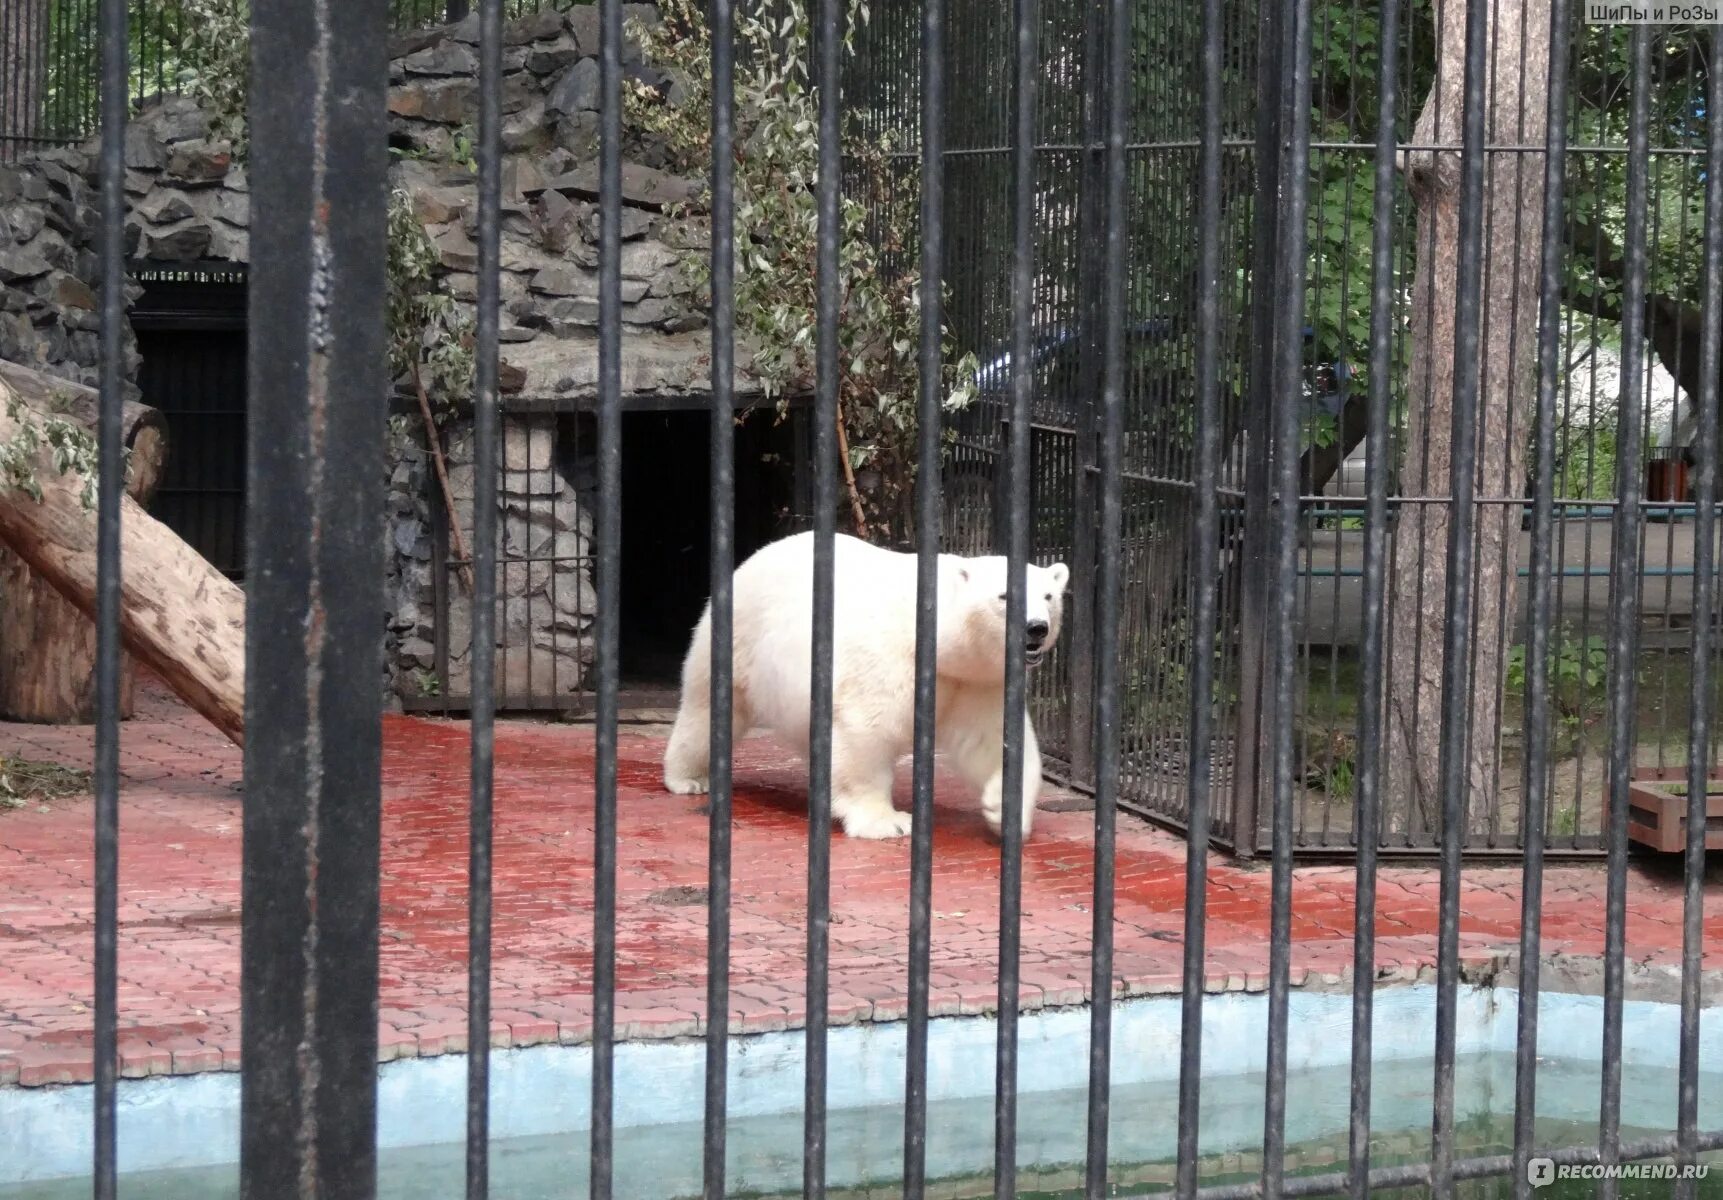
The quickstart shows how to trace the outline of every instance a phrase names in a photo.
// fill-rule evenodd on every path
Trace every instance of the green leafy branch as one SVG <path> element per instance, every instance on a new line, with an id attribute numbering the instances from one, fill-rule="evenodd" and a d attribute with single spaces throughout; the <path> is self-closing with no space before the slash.
<path id="1" fill-rule="evenodd" d="M 249 95 L 249 0 L 179 0 L 181 37 L 179 78 L 183 89 L 211 119 L 212 135 L 229 140 L 236 158 L 243 158 L 248 147 L 247 118 Z"/>
<path id="2" fill-rule="evenodd" d="M 386 315 L 392 376 L 410 379 L 418 404 L 426 441 L 448 513 L 450 535 L 458 560 L 469 561 L 441 446 L 440 425 L 457 410 L 457 398 L 471 394 L 476 371 L 473 313 L 436 285 L 441 261 L 439 252 L 416 215 L 410 194 L 398 189 L 391 194 L 388 212 Z M 473 583 L 470 566 L 463 566 L 460 573 L 470 592 Z"/>
<path id="3" fill-rule="evenodd" d="M 770 12 L 737 12 L 733 192 L 736 239 L 734 274 L 737 333 L 751 351 L 752 375 L 782 413 L 789 394 L 806 387 L 813 374 L 816 346 L 819 143 L 817 103 L 809 76 L 811 29 L 803 0 L 789 0 Z M 912 175 L 893 170 L 891 136 L 867 132 L 851 114 L 843 129 L 844 191 L 840 208 L 838 439 L 854 529 L 859 535 L 887 541 L 907 541 L 912 521 L 919 380 L 918 188 Z M 711 160 L 711 45 L 704 5 L 695 0 L 662 0 L 657 24 L 632 23 L 628 35 L 677 86 L 666 89 L 631 80 L 625 99 L 630 128 L 664 146 L 676 170 L 704 174 Z M 975 356 L 957 358 L 946 330 L 944 390 L 948 409 L 962 409 L 977 393 Z M 709 254 L 696 246 L 679 265 L 696 294 L 709 290 Z M 851 0 L 844 52 L 854 55 L 853 32 L 869 18 L 865 0 Z M 671 220 L 692 219 L 709 208 L 709 188 L 690 202 L 670 207 Z"/>
<path id="4" fill-rule="evenodd" d="M 1558 632 L 1549 651 L 1549 694 L 1570 754 L 1580 753 L 1586 729 L 1602 716 L 1607 689 L 1608 652 L 1604 637 L 1594 634 L 1581 639 L 1564 626 Z M 1527 688 L 1526 645 L 1516 644 L 1509 649 L 1504 680 L 1508 691 L 1524 696 Z"/>
<path id="5" fill-rule="evenodd" d="M 74 473 L 82 477 L 81 504 L 87 510 L 94 510 L 97 496 L 98 450 L 94 437 L 87 429 L 60 416 L 39 414 L 15 394 L 7 392 L 6 414 L 16 427 L 14 437 L 0 443 L 0 486 L 21 490 L 39 504 L 44 496 L 35 470 L 44 449 L 48 452 L 55 470 L 61 477 Z"/>

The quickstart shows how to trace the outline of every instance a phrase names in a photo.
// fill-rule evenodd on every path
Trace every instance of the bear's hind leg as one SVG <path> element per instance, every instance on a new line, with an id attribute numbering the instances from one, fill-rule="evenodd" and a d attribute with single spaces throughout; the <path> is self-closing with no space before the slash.
<path id="1" fill-rule="evenodd" d="M 897 755 L 876 736 L 847 730 L 835 725 L 832 734 L 832 815 L 850 838 L 885 839 L 903 837 L 911 831 L 912 817 L 910 813 L 894 809 L 892 802 L 892 787 Z"/>
<path id="2" fill-rule="evenodd" d="M 668 791 L 675 794 L 705 794 L 709 789 L 710 719 L 710 688 L 707 650 L 708 618 L 704 614 L 697 628 L 688 660 L 685 664 L 679 709 L 667 746 L 664 761 L 664 783 Z"/>
<path id="3" fill-rule="evenodd" d="M 709 789 L 709 697 L 703 691 L 696 697 L 684 696 L 667 747 L 664 762 L 664 783 L 668 791 L 675 794 L 705 794 Z"/>

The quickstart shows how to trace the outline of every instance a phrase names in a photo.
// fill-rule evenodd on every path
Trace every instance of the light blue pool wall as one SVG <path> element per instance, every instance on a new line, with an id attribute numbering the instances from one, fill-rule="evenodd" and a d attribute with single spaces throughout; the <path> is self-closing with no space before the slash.
<path id="1" fill-rule="evenodd" d="M 119 1152 L 122 1172 L 232 1164 L 238 1157 L 239 1077 L 234 1073 L 120 1081 Z M 1060 1162 L 1081 1151 L 1090 1021 L 1088 1008 L 1038 1010 L 1022 1016 L 1019 1047 L 1023 1113 L 1019 1155 L 1025 1164 Z M 1121 1001 L 1114 1009 L 1114 1093 L 1136 1089 L 1129 1122 L 1115 1121 L 1115 1161 L 1156 1161 L 1173 1154 L 1181 1000 L 1172 994 Z M 832 1184 L 878 1178 L 900 1154 L 901 1133 L 890 1110 L 902 1102 L 907 1027 L 899 1023 L 840 1026 L 829 1033 L 833 1120 L 885 1125 L 877 1148 L 869 1135 L 842 1152 L 833 1136 Z M 929 1025 L 929 1099 L 945 1115 L 930 1127 L 930 1171 L 935 1177 L 991 1169 L 991 1105 L 962 1104 L 993 1096 L 996 1027 L 990 1017 L 940 1018 Z M 1203 1007 L 1204 1153 L 1222 1153 L 1259 1146 L 1269 1004 L 1261 992 L 1206 996 Z M 1352 1002 L 1349 993 L 1301 990 L 1290 995 L 1288 1142 L 1326 1137 L 1346 1125 Z M 590 1047 L 551 1045 L 492 1053 L 492 1134 L 498 1140 L 574 1134 L 590 1126 Z M 1373 1120 L 1377 1131 L 1428 1130 L 1436 999 L 1434 985 L 1412 983 L 1375 992 Z M 85 1175 L 89 1170 L 92 1088 L 0 1088 L 0 1185 Z M 668 1156 L 697 1174 L 705 1046 L 703 1041 L 619 1043 L 616 1052 L 616 1122 L 620 1135 L 682 1125 L 690 1153 Z M 378 1146 L 387 1150 L 461 1142 L 464 1136 L 465 1057 L 445 1056 L 391 1062 L 380 1067 Z M 1457 1115 L 1461 1118 L 1510 1110 L 1519 993 L 1500 986 L 1461 988 L 1457 1016 Z M 1565 1063 L 1575 1086 L 1540 1088 L 1539 1118 L 1583 1121 L 1597 1118 L 1596 1072 L 1602 1044 L 1602 1001 L 1599 996 L 1544 992 L 1539 1006 L 1539 1057 Z M 1638 1127 L 1672 1127 L 1680 1009 L 1669 1003 L 1629 1000 L 1624 1007 L 1625 1110 Z M 804 1034 L 793 1030 L 731 1039 L 728 1110 L 736 1123 L 800 1112 Z M 1701 1062 L 1723 1067 L 1723 1021 L 1701 1022 Z M 800 1156 L 800 1121 L 763 1122 L 785 1140 L 783 1154 Z M 1723 1088 L 1703 1089 L 1704 1125 L 1723 1126 Z"/>

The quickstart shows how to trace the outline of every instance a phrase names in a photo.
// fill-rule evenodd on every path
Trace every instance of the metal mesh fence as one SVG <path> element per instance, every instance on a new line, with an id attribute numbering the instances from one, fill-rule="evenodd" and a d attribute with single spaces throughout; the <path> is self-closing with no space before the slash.
<path id="1" fill-rule="evenodd" d="M 1693 502 L 1700 365 L 1705 56 L 1695 31 L 1676 26 L 1653 33 L 1646 76 L 1645 287 L 1642 311 L 1627 312 L 1626 202 L 1632 75 L 1622 28 L 1583 26 L 1557 44 L 1535 30 L 1521 39 L 1533 62 L 1508 64 L 1487 135 L 1485 189 L 1505 199 L 1488 217 L 1481 346 L 1520 366 L 1485 383 L 1484 448 L 1471 504 L 1479 540 L 1466 668 L 1475 685 L 1467 848 L 1513 853 L 1524 839 L 1529 741 L 1547 738 L 1551 771 L 1540 804 L 1555 850 L 1592 854 L 1602 846 L 1611 715 L 1611 570 L 1634 563 L 1637 642 L 1624 691 L 1636 784 L 1655 788 L 1681 772 L 1692 696 L 1691 633 L 1698 524 Z M 1220 3 L 1220 444 L 1214 646 L 1196 647 L 1189 619 L 1197 467 L 1195 415 L 1201 7 L 1133 13 L 1128 52 L 1126 364 L 1123 442 L 1122 625 L 1116 647 L 1094 644 L 1099 381 L 1098 222 L 1104 34 L 1081 3 L 1058 0 L 1035 9 L 1041 59 L 1034 161 L 1030 553 L 1074 566 L 1069 636 L 1032 680 L 1034 709 L 1051 763 L 1075 784 L 1094 783 L 1094 657 L 1111 652 L 1122 662 L 1121 789 L 1128 805 L 1182 828 L 1188 777 L 1187 691 L 1197 656 L 1213 659 L 1218 840 L 1248 853 L 1266 846 L 1264 779 L 1271 676 L 1272 266 L 1280 217 L 1267 202 L 1285 129 L 1279 49 L 1264 42 L 1266 12 L 1249 0 Z M 1451 144 L 1458 92 L 1438 104 L 1444 30 L 1428 3 L 1413 3 L 1395 36 L 1397 169 L 1389 176 L 1385 446 L 1390 536 L 1381 622 L 1386 686 L 1374 700 L 1365 693 L 1367 453 L 1380 16 L 1364 6 L 1335 0 L 1313 6 L 1305 240 L 1294 717 L 1295 835 L 1300 850 L 1348 852 L 1354 844 L 1363 705 L 1375 704 L 1391 775 L 1384 847 L 1419 852 L 1437 844 L 1432 759 L 1442 678 L 1446 531 L 1438 378 L 1420 365 L 1418 347 L 1452 335 L 1452 323 L 1420 298 L 1420 265 L 1438 257 L 1410 189 Z M 945 66 L 966 83 L 946 106 L 946 301 L 956 347 L 980 356 L 980 398 L 951 419 L 944 483 L 946 548 L 963 553 L 1002 552 L 1011 407 L 1011 90 L 992 65 L 1011 50 L 1015 14 L 996 5 L 956 0 Z M 1537 308 L 1526 281 L 1539 256 L 1530 225 L 1541 190 L 1546 58 L 1556 53 L 1575 82 L 1562 103 L 1567 144 L 1551 442 L 1549 715 L 1531 727 L 1528 617 L 1534 550 L 1534 380 L 1523 370 Z M 82 138 L 97 119 L 95 0 L 0 0 L 0 155 Z M 919 5 L 885 0 L 859 29 L 844 93 L 849 120 L 889 143 L 885 191 L 917 184 L 920 111 Z M 130 103 L 181 87 L 188 6 L 174 0 L 128 5 Z M 467 16 L 463 0 L 396 0 L 389 19 L 396 30 Z M 1631 476 L 1645 504 L 1621 554 L 1615 551 L 1622 485 Z M 1641 399 L 1629 428 L 1618 403 L 1631 357 Z M 1629 356 L 1622 332 L 1629 315 L 1642 322 L 1648 350 Z M 504 19 L 544 6 L 547 0 L 510 0 Z"/>
<path id="2" fill-rule="evenodd" d="M 1635 563 L 1637 648 L 1632 669 L 1632 772 L 1651 787 L 1682 772 L 1690 701 L 1700 289 L 1705 65 L 1698 32 L 1676 26 L 1653 33 L 1648 76 L 1645 336 L 1631 459 L 1620 412 L 1630 81 L 1626 29 L 1588 26 L 1552 41 L 1546 5 L 1525 13 L 1519 60 L 1498 65 L 1486 146 L 1487 242 L 1480 346 L 1514 369 L 1484 380 L 1483 453 L 1471 502 L 1478 539 L 1467 668 L 1476 685 L 1467 850 L 1512 852 L 1524 842 L 1528 723 L 1527 616 L 1533 565 L 1535 288 L 1548 54 L 1561 54 L 1577 84 L 1563 101 L 1568 145 L 1552 459 L 1550 711 L 1543 729 L 1553 757 L 1544 810 L 1553 850 L 1588 854 L 1601 848 L 1607 786 L 1611 571 L 1618 560 Z M 1091 656 L 1116 652 L 1124 664 L 1121 791 L 1126 803 L 1178 827 L 1185 819 L 1193 490 L 1200 5 L 1134 13 L 1129 52 L 1127 391 L 1124 439 L 1123 625 L 1117 647 L 1092 647 L 1083 599 L 1093 602 L 1096 370 L 1093 239 L 1100 142 L 1096 36 L 1078 3 L 1038 6 L 1044 62 L 1036 147 L 1033 555 L 1074 561 L 1072 637 L 1034 685 L 1045 746 L 1074 783 L 1093 784 Z M 1294 834 L 1299 850 L 1347 852 L 1354 846 L 1366 601 L 1365 568 L 1376 135 L 1381 83 L 1380 13 L 1339 2 L 1313 5 L 1309 159 L 1298 184 L 1306 210 L 1297 551 Z M 1268 846 L 1264 754 L 1270 702 L 1272 323 L 1266 313 L 1279 214 L 1270 204 L 1285 121 L 1284 73 L 1257 4 L 1221 3 L 1220 367 L 1222 398 L 1215 671 L 1217 838 L 1247 853 Z M 1384 848 L 1423 851 L 1437 844 L 1433 765 L 1444 657 L 1446 501 L 1439 377 L 1418 364 L 1420 344 L 1438 354 L 1454 323 L 1418 297 L 1419 267 L 1453 253 L 1419 223 L 1412 188 L 1458 135 L 1457 66 L 1431 5 L 1414 3 L 1396 26 L 1396 164 L 1388 202 L 1385 471 L 1391 533 L 1380 624 L 1387 684 L 1376 703 L 1392 771 Z M 947 113 L 948 308 L 959 349 L 981 354 L 981 399 L 955 418 L 945 478 L 947 549 L 967 553 L 999 552 L 1009 391 L 1009 97 L 985 68 L 1009 50 L 1012 14 L 992 6 L 959 7 L 949 67 L 978 85 L 953 97 Z M 913 156 L 916 55 L 910 6 L 878 6 L 850 92 Z M 1644 528 L 1624 557 L 1611 550 L 1625 471 L 1644 496 Z"/>

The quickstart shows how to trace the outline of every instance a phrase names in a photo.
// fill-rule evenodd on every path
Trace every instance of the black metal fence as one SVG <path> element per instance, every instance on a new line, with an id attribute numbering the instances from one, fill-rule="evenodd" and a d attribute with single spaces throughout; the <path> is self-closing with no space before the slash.
<path id="1" fill-rule="evenodd" d="M 1449 422 L 1458 233 L 1452 176 L 1463 96 L 1456 26 L 1419 2 L 1382 43 L 1383 13 L 1319 0 L 1311 8 L 1312 79 L 1296 98 L 1260 5 L 1222 0 L 1219 237 L 1219 453 L 1214 560 L 1190 538 L 1202 491 L 1196 433 L 1199 294 L 1200 29 L 1191 8 L 1136 14 L 1130 27 L 1123 454 L 1122 804 L 1177 829 L 1187 825 L 1186 690 L 1198 670 L 1209 674 L 1217 741 L 1211 828 L 1218 843 L 1252 856 L 1272 847 L 1273 641 L 1284 618 L 1297 631 L 1291 692 L 1293 836 L 1298 853 L 1349 855 L 1357 844 L 1365 724 L 1390 744 L 1379 844 L 1388 853 L 1430 854 L 1440 844 L 1437 758 L 1445 668 Z M 1494 51 L 1487 124 L 1478 473 L 1463 523 L 1480 537 L 1469 567 L 1466 666 L 1474 693 L 1467 750 L 1466 853 L 1519 855 L 1536 805 L 1553 853 L 1603 855 L 1612 740 L 1610 670 L 1617 641 L 1611 572 L 1633 568 L 1625 750 L 1633 787 L 1665 785 L 1686 768 L 1701 523 L 1694 503 L 1706 377 L 1701 367 L 1706 58 L 1700 34 L 1685 25 L 1654 29 L 1647 76 L 1646 257 L 1640 342 L 1628 336 L 1626 225 L 1633 77 L 1625 25 L 1546 29 L 1547 3 L 1510 21 L 1511 48 Z M 1098 50 L 1077 2 L 1038 5 L 1048 85 L 1037 103 L 1032 441 L 1032 552 L 1073 561 L 1077 596 L 1093 596 L 1102 420 L 1097 306 L 1107 265 L 1094 237 L 1104 192 Z M 953 155 L 947 190 L 949 312 L 960 346 L 982 353 L 981 399 L 958 417 L 947 472 L 946 538 L 971 553 L 1006 549 L 1001 460 L 1010 440 L 1008 143 L 1004 94 L 981 83 L 953 98 L 944 127 Z M 1063 655 L 1036 678 L 1034 702 L 1050 757 L 1072 784 L 1094 788 L 1093 607 L 1077 607 Z M 1275 575 L 1275 298 L 1300 290 L 1306 314 L 1295 332 L 1298 518 L 1292 579 Z M 866 33 L 858 100 L 907 142 L 916 124 L 914 17 L 889 4 Z M 1010 40 L 1010 14 L 995 5 L 965 7 L 952 67 L 980 80 Z M 1559 247 L 1551 361 L 1539 375 L 1539 275 L 1544 245 Z M 1571 177 L 1542 232 L 1544 129 L 1559 126 Z M 1393 67 L 1395 168 L 1377 176 L 1382 63 Z M 1302 203 L 1297 279 L 1273 274 L 1287 243 L 1280 210 Z M 1620 470 L 1635 477 L 1642 518 L 1616 531 Z M 1311 124 L 1308 152 L 1296 176 L 1280 163 L 1297 119 Z M 1550 455 L 1539 458 L 1537 386 L 1554 388 Z M 1195 605 L 1214 571 L 1215 627 L 1198 638 Z M 1552 487 L 1548 557 L 1534 506 L 1542 478 Z M 1381 464 L 1385 526 L 1371 524 L 1370 464 Z M 1548 574 L 1551 631 L 1536 635 L 1532 608 Z M 1532 662 L 1548 660 L 1547 694 L 1533 704 Z M 1538 780 L 1526 773 L 1534 742 L 1549 764 Z M 1622 424 L 1619 401 L 1631 374 L 1635 413 Z M 1552 96 L 1555 64 L 1580 83 Z M 1386 387 L 1386 417 L 1372 416 L 1377 387 Z M 1446 225 L 1419 219 L 1442 201 Z"/>
<path id="2" fill-rule="evenodd" d="M 1530 742 L 1542 737 L 1550 768 L 1537 797 L 1552 852 L 1603 855 L 1608 779 L 1609 576 L 1618 561 L 1637 560 L 1629 770 L 1635 787 L 1666 785 L 1683 770 L 1700 529 L 1694 497 L 1698 448 L 1705 55 L 1685 26 L 1654 33 L 1648 96 L 1646 353 L 1633 360 L 1641 397 L 1632 440 L 1614 419 L 1625 367 L 1623 245 L 1631 75 L 1621 28 L 1577 26 L 1568 37 L 1521 39 L 1580 79 L 1559 107 L 1575 184 L 1563 195 L 1552 458 L 1551 633 L 1541 652 L 1530 644 L 1535 530 L 1534 263 L 1540 243 L 1525 220 L 1489 217 L 1485 346 L 1510 346 L 1486 383 L 1484 457 L 1472 506 L 1483 540 L 1470 587 L 1475 630 L 1466 655 L 1477 695 L 1468 750 L 1467 853 L 1519 855 L 1527 839 Z M 1272 569 L 1270 277 L 1280 235 L 1259 188 L 1285 135 L 1284 103 L 1266 90 L 1276 70 L 1253 0 L 1222 3 L 1221 436 L 1213 653 L 1197 653 L 1194 626 L 1195 366 L 1198 360 L 1195 246 L 1200 31 L 1188 10 L 1132 18 L 1127 188 L 1126 407 L 1123 436 L 1122 803 L 1176 829 L 1186 827 L 1185 690 L 1200 660 L 1212 677 L 1217 843 L 1250 856 L 1270 849 L 1269 662 L 1278 586 Z M 1429 154 L 1420 149 L 1388 177 L 1388 357 L 1378 369 L 1370 345 L 1378 15 L 1326 0 L 1312 10 L 1311 153 L 1298 190 L 1306 206 L 1301 391 L 1293 710 L 1294 841 L 1300 854 L 1349 855 L 1356 845 L 1362 721 L 1377 721 L 1407 768 L 1387 778 L 1382 850 L 1427 855 L 1439 846 L 1434 746 L 1442 681 L 1446 517 L 1429 458 L 1446 444 L 1419 348 L 1458 331 L 1418 294 L 1420 264 L 1438 258 L 1408 184 Z M 1092 237 L 1103 199 L 1099 51 L 1081 2 L 1045 0 L 1035 16 L 1049 55 L 1037 111 L 1032 338 L 1036 377 L 1030 436 L 1033 554 L 1072 561 L 1076 603 L 1062 649 L 1031 683 L 1048 763 L 1076 787 L 1094 788 L 1094 638 L 1101 427 L 1097 299 L 1106 264 Z M 942 127 L 951 149 L 947 303 L 958 346 L 982 355 L 982 397 L 953 421 L 942 532 L 955 549 L 1004 551 L 1010 408 L 1009 96 L 985 84 L 954 95 Z M 87 133 L 95 116 L 93 0 L 0 0 L 0 46 L 26 49 L 0 89 L 0 139 L 15 149 Z M 899 146 L 891 169 L 913 188 L 921 111 L 915 6 L 879 3 L 848 71 L 846 104 Z M 1433 12 L 1423 2 L 1395 29 L 1396 145 L 1409 151 L 1439 75 Z M 132 101 L 178 86 L 186 7 L 174 0 L 132 0 Z M 1526 130 L 1548 125 L 1535 103 L 1501 115 L 1488 152 L 1490 189 L 1532 201 L 1540 190 Z M 525 649 L 507 668 L 506 707 L 590 708 L 590 685 L 564 686 L 556 656 Z M 965 35 L 950 51 L 950 67 L 978 80 L 1010 41 L 1010 14 L 993 3 L 960 8 Z M 1378 613 L 1366 564 L 1369 461 L 1387 462 L 1389 576 Z M 1644 520 L 1626 555 L 1613 553 L 1618 464 L 1641 473 Z M 466 16 L 459 3 L 391 3 L 392 29 Z M 439 657 L 434 692 L 416 705 L 465 708 L 469 680 Z M 1370 459 L 1370 387 L 1384 372 L 1390 392 L 1382 452 Z M 1548 705 L 1534 712 L 1528 666 L 1535 652 L 1551 660 Z M 1387 688 L 1367 697 L 1366 651 L 1379 635 Z M 445 552 L 436 575 L 445 600 L 467 562 Z M 503 572 L 544 566 L 506 552 Z M 504 18 L 539 5 L 509 0 Z M 457 624 L 440 606 L 439 637 Z"/>
<path id="3" fill-rule="evenodd" d="M 221 263 L 133 271 L 133 277 L 143 288 L 129 313 L 143 359 L 138 380 L 143 402 L 159 410 L 175 437 L 175 451 L 164 463 L 163 476 L 151 499 L 150 511 L 221 572 L 236 579 L 244 576 L 246 476 L 244 453 L 247 421 L 246 282 L 243 269 Z"/>
<path id="4" fill-rule="evenodd" d="M 1313 0 L 1254 13 L 1221 1 L 1179 7 L 1172 20 L 1122 0 L 1086 5 L 1067 27 L 1052 7 L 1019 0 L 1008 18 L 977 3 L 920 5 L 922 363 L 939 363 L 943 297 L 937 282 L 959 254 L 1004 260 L 981 296 L 955 297 L 1009 337 L 992 419 L 960 457 L 1003 475 L 998 518 L 1013 565 L 1077 539 L 1035 502 L 1038 424 L 1058 444 L 1091 437 L 1072 470 L 1093 493 L 1094 996 L 1112 996 L 1112 863 L 1117 804 L 1146 771 L 1127 719 L 1133 629 L 1166 663 L 1147 692 L 1169 707 L 1161 750 L 1163 810 L 1189 830 L 1179 1109 L 1179 1192 L 1207 1197 L 1347 1193 L 1422 1183 L 1451 1197 L 1457 1181 L 1511 1171 L 1525 1196 L 1532 1147 L 1544 804 L 1526 804 L 1516 1135 L 1512 1155 L 1457 1158 L 1453 1078 L 1469 746 L 1496 733 L 1474 727 L 1477 577 L 1494 482 L 1477 400 L 1496 384 L 1485 362 L 1496 155 L 1522 160 L 1539 178 L 1532 550 L 1526 658 L 1528 795 L 1549 788 L 1564 203 L 1581 175 L 1560 114 L 1582 81 L 1566 69 L 1575 13 L 1551 0 L 1547 136 L 1505 146 L 1486 119 L 1493 11 L 1472 4 L 1448 58 L 1452 126 L 1436 125 L 1425 148 L 1453 222 L 1451 451 L 1421 486 L 1389 490 L 1398 244 L 1393 182 L 1416 80 L 1399 52 L 1425 11 L 1415 0 L 1383 0 L 1357 124 L 1373 132 L 1368 306 L 1363 355 L 1368 426 L 1356 797 L 1358 916 L 1352 1042 L 1351 1151 L 1346 1171 L 1290 1179 L 1285 1168 L 1292 857 L 1304 821 L 1295 754 L 1312 168 L 1329 150 L 1310 101 L 1332 58 L 1314 59 Z M 385 7 L 350 0 L 255 0 L 242 1176 L 245 1195 L 366 1197 L 375 1193 Z M 1689 113 L 1703 164 L 1686 876 L 1678 1133 L 1640 1142 L 1620 1138 L 1627 830 L 1638 622 L 1637 553 L 1647 513 L 1638 467 L 1650 274 L 1652 43 L 1643 25 L 1626 38 L 1619 486 L 1606 503 L 1613 515 L 1606 670 L 1608 786 L 1600 836 L 1609 856 L 1601 1136 L 1554 1161 L 1612 1163 L 1671 1154 L 1684 1164 L 1723 1141 L 1697 1125 L 1701 918 L 1711 713 L 1719 334 L 1723 332 L 1723 74 L 1707 76 L 1703 112 Z M 1379 702 L 1396 669 L 1382 618 L 1409 509 L 1441 507 L 1446 563 L 1432 836 L 1442 873 L 1432 1155 L 1427 1164 L 1372 1169 L 1369 1148 L 1376 835 L 1393 764 L 1392 715 Z M 1198 1188 L 1206 870 L 1210 832 L 1226 829 L 1227 780 L 1251 785 L 1273 853 L 1267 1103 L 1259 1179 Z M 621 393 L 621 5 L 604 0 L 591 1195 L 612 1196 Z M 840 0 L 821 0 L 814 722 L 809 768 L 805 1196 L 821 1196 L 826 1164 L 826 928 L 830 897 Z M 714 636 L 705 1189 L 724 1196 L 733 555 L 730 0 L 714 0 L 712 609 Z M 103 124 L 95 1188 L 115 1196 L 123 123 Z M 931 901 L 935 559 L 946 520 L 939 484 L 938 372 L 924 369 L 904 1195 L 924 1196 Z M 492 662 L 477 655 L 473 672 L 467 1195 L 488 1195 Z M 1023 721 L 1031 697 L 1024 656 L 1008 654 L 1003 769 L 995 1195 L 1015 1194 Z M 501 3 L 482 4 L 477 467 L 479 480 L 496 478 Z M 1033 357 L 1042 313 L 1087 313 L 1090 435 L 1074 431 L 1041 394 Z M 1039 221 L 1070 210 L 1042 163 L 1091 160 L 1094 222 L 1071 220 L 1062 235 L 1092 273 L 1076 292 L 1045 285 Z M 1107 1195 L 1110 1003 L 1093 1005 L 1086 1195 Z M 475 505 L 475 646 L 491 646 L 497 541 L 495 504 Z M 101 3 L 102 112 L 119 113 L 130 86 L 123 0 Z M 1190 86 L 1144 95 L 1134 63 L 1139 30 L 1149 20 Z M 1143 305 L 1182 309 L 1144 362 L 1128 334 Z M 1081 111 L 1064 88 L 1066 43 L 1054 31 L 1081 31 L 1090 81 Z M 985 109 L 987 138 L 947 139 L 947 103 Z M 1148 246 L 1190 268 L 1139 278 L 1127 247 Z M 1012 570 L 1007 646 L 1022 646 L 1025 595 Z M 1189 431 L 1133 441 L 1132 432 L 1189 415 Z M 1239 678 L 1239 719 L 1213 686 Z M 1229 71 L 1256 75 L 1252 98 L 1229 89 Z M 1232 620 L 1235 658 L 1209 649 Z M 987 202 L 980 219 L 953 220 L 955 206 Z M 1247 263 L 1251 288 L 1239 294 L 1232 262 Z"/>

